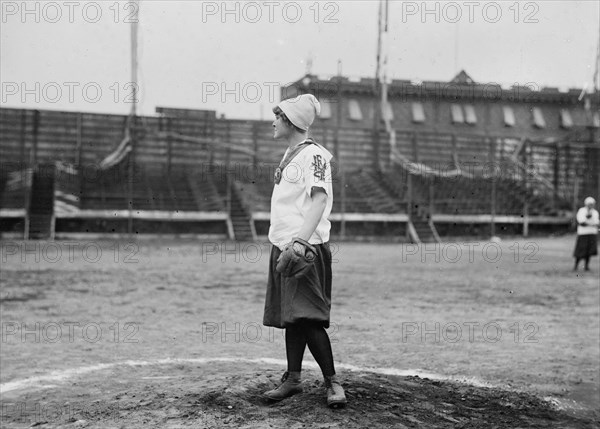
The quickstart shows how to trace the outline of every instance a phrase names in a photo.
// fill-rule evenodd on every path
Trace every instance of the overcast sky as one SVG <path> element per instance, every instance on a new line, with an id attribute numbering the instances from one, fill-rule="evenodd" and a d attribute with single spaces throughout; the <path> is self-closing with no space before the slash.
<path id="1" fill-rule="evenodd" d="M 354 77 L 373 77 L 375 73 L 377 34 L 377 1 L 297 2 L 268 1 L 246 2 L 159 1 L 141 0 L 139 13 L 140 97 L 139 112 L 152 115 L 156 106 L 213 109 L 232 118 L 270 118 L 270 108 L 279 98 L 279 86 L 298 79 L 306 72 L 306 60 L 312 57 L 312 72 L 321 75 L 335 75 L 341 59 L 343 75 Z M 427 2 L 425 11 L 422 2 L 390 1 L 389 74 L 391 78 L 448 81 L 462 68 L 478 82 L 498 82 L 504 85 L 534 83 L 539 86 L 574 87 L 592 87 L 599 33 L 600 1 L 547 1 L 533 2 L 487 1 Z M 127 114 L 130 108 L 130 23 L 126 22 L 134 6 L 134 2 L 86 1 L 28 2 L 24 11 L 22 1 L 2 1 L 0 67 L 2 86 L 2 106 Z"/>

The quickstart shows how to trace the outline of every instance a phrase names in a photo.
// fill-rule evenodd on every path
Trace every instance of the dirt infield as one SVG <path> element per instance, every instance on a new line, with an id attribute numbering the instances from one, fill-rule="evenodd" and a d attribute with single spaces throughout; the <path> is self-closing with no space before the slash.
<path id="1" fill-rule="evenodd" d="M 600 353 L 598 258 L 591 273 L 570 272 L 573 237 L 421 246 L 338 243 L 334 247 L 334 303 L 330 333 L 336 361 L 350 400 L 347 410 L 327 410 L 317 368 L 307 352 L 304 393 L 278 404 L 264 403 L 259 394 L 274 385 L 286 366 L 282 332 L 261 326 L 268 247 L 250 244 L 164 240 L 36 243 L 2 242 L 2 344 L 1 355 L 2 427 L 305 427 L 600 427 L 597 407 Z"/>
<path id="2" fill-rule="evenodd" d="M 230 363 L 194 364 L 175 363 L 170 365 L 132 365 L 118 366 L 70 380 L 67 386 L 26 393 L 16 402 L 4 401 L 5 410 L 22 406 L 19 419 L 5 420 L 9 428 L 24 423 L 40 427 L 135 428 L 153 427 L 168 428 L 191 427 L 220 428 L 224 427 L 323 428 L 400 428 L 407 427 L 446 428 L 501 427 L 506 428 L 529 427 L 551 427 L 570 428 L 595 427 L 592 420 L 555 410 L 547 402 L 527 394 L 412 377 L 402 377 L 360 372 L 349 374 L 345 383 L 349 404 L 345 410 L 330 410 L 325 406 L 324 391 L 316 371 L 311 370 L 306 373 L 305 392 L 280 403 L 271 403 L 261 398 L 261 393 L 275 385 L 281 372 L 258 365 Z"/>

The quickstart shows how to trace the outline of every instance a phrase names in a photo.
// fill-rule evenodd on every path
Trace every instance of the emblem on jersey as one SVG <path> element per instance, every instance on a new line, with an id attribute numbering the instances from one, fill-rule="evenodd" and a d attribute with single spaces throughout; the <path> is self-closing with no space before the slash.
<path id="1" fill-rule="evenodd" d="M 323 159 L 321 155 L 314 155 L 313 157 L 313 161 L 312 166 L 314 169 L 313 175 L 317 180 L 324 181 L 325 179 L 325 174 L 327 166 L 327 164 Z"/>

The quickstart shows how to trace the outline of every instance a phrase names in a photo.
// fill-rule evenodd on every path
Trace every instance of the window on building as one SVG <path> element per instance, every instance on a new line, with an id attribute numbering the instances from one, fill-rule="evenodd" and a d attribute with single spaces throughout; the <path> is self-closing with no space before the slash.
<path id="1" fill-rule="evenodd" d="M 425 114 L 423 104 L 420 102 L 413 102 L 412 105 L 412 118 L 413 122 L 418 123 L 424 123 L 425 121 Z"/>
<path id="2" fill-rule="evenodd" d="M 350 119 L 355 121 L 359 121 L 363 120 L 363 117 L 360 105 L 357 100 L 353 99 L 351 99 L 348 106 L 349 108 L 349 117 Z"/>
<path id="3" fill-rule="evenodd" d="M 473 105 L 468 104 L 464 106 L 464 112 L 465 122 L 468 124 L 472 124 L 472 125 L 477 123 L 477 119 L 475 110 Z"/>
<path id="4" fill-rule="evenodd" d="M 455 123 L 464 123 L 464 119 L 463 112 L 460 105 L 456 104 L 451 104 L 451 110 L 452 122 Z"/>
<path id="5" fill-rule="evenodd" d="M 503 106 L 504 124 L 508 127 L 514 127 L 516 123 L 515 118 L 514 112 L 511 106 Z"/>
<path id="6" fill-rule="evenodd" d="M 560 113 L 561 127 L 566 128 L 572 128 L 573 124 L 573 121 L 569 110 L 567 109 L 561 109 Z"/>
<path id="7" fill-rule="evenodd" d="M 592 119 L 592 126 L 596 128 L 600 128 L 600 113 L 596 112 L 595 112 Z"/>
<path id="8" fill-rule="evenodd" d="M 546 124 L 542 111 L 540 107 L 533 107 L 532 111 L 533 117 L 533 125 L 538 128 L 545 128 Z"/>
<path id="9" fill-rule="evenodd" d="M 330 103 L 326 101 L 322 101 L 320 102 L 321 106 L 321 114 L 320 112 L 319 118 L 324 119 L 330 119 L 332 116 L 332 111 Z"/>
<path id="10" fill-rule="evenodd" d="M 394 118 L 392 106 L 390 102 L 386 100 L 386 102 L 382 104 L 382 119 L 386 120 L 393 121 Z"/>

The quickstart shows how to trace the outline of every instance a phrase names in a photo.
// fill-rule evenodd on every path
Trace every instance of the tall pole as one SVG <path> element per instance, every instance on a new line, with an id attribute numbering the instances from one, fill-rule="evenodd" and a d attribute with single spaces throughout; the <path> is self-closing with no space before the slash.
<path id="1" fill-rule="evenodd" d="M 455 73 L 459 73 L 459 25 L 457 22 L 455 25 L 454 56 L 454 65 Z"/>
<path id="2" fill-rule="evenodd" d="M 380 0 L 378 11 L 378 39 L 377 43 L 376 66 L 375 86 L 374 90 L 375 94 L 374 101 L 374 112 L 373 135 L 373 163 L 376 169 L 378 165 L 379 151 L 379 127 L 381 118 L 380 114 L 381 106 L 381 62 L 382 40 L 382 28 L 384 0 Z"/>
<path id="3" fill-rule="evenodd" d="M 600 25 L 598 31 L 598 40 L 596 57 L 595 66 L 594 82 L 595 96 L 597 101 L 600 94 Z M 591 141 L 595 142 L 597 133 L 598 131 L 592 126 L 591 131 L 592 129 Z M 600 174 L 598 180 L 598 189 L 600 192 Z M 596 107 L 591 106 L 593 111 L 598 109 L 598 105 L 594 106 Z M 592 116 L 592 124 L 593 125 L 594 118 Z"/>
<path id="4" fill-rule="evenodd" d="M 595 67 L 594 82 L 595 92 L 594 96 L 597 101 L 600 94 L 600 26 L 599 24 L 598 33 L 597 56 L 596 55 Z M 593 126 L 595 119 L 593 115 L 591 118 L 592 124 L 591 122 L 592 127 L 590 127 L 591 132 L 590 138 L 591 142 L 595 143 L 599 132 L 598 129 Z M 595 183 L 596 190 L 596 194 L 600 193 L 600 173 L 596 170 L 596 185 Z M 596 163 L 599 157 L 600 158 L 600 148 L 591 149 L 595 154 Z M 594 106 L 596 107 L 592 107 L 592 111 L 596 111 L 596 115 L 600 115 L 597 111 L 598 109 L 598 105 Z M 591 188 L 593 190 L 593 184 Z"/>
<path id="5" fill-rule="evenodd" d="M 128 124 L 130 133 L 131 143 L 131 148 L 128 166 L 128 202 L 129 200 L 128 232 L 131 236 L 133 232 L 133 182 L 136 144 L 136 123 L 138 95 L 138 33 L 139 11 L 139 1 L 135 0 L 135 16 L 132 21 L 131 26 L 131 82 L 133 90 L 132 94 L 133 98 Z"/>
<path id="6" fill-rule="evenodd" d="M 600 27 L 599 25 L 598 34 L 598 38 L 597 53 L 595 65 L 594 82 L 594 87 L 596 92 L 600 91 Z"/>
<path id="7" fill-rule="evenodd" d="M 341 225 L 340 234 L 342 239 L 345 239 L 346 231 L 346 223 L 345 219 L 346 207 L 346 201 L 345 178 L 343 167 L 343 163 L 340 157 L 339 144 L 339 132 L 341 127 L 342 109 L 343 105 L 342 94 L 342 63 L 341 59 L 338 59 L 337 80 L 337 86 L 336 123 L 334 131 L 334 156 L 337 162 L 337 173 L 339 177 L 333 180 L 339 179 L 341 182 Z"/>

